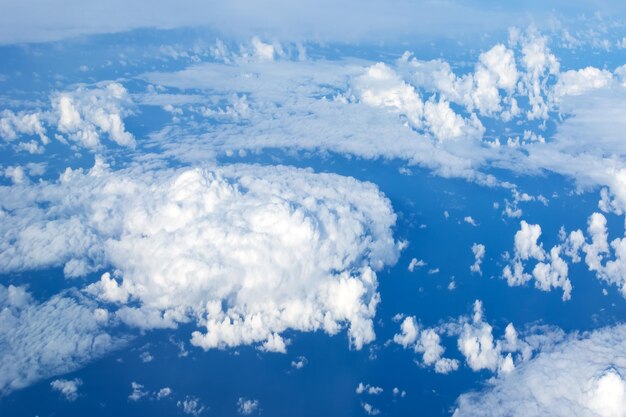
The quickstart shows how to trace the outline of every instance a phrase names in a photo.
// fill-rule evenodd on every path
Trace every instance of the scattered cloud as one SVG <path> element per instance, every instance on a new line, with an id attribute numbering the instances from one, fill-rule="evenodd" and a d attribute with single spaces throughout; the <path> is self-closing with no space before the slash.
<path id="1" fill-rule="evenodd" d="M 51 382 L 50 385 L 53 390 L 57 391 L 65 397 L 65 399 L 71 402 L 75 401 L 79 396 L 78 392 L 79 388 L 83 383 L 82 379 L 78 378 L 69 380 L 63 379 L 57 379 Z"/>
<path id="2" fill-rule="evenodd" d="M 485 245 L 481 244 L 474 243 L 471 248 L 475 259 L 474 263 L 470 267 L 470 271 L 473 273 L 477 273 L 482 275 L 481 265 L 485 255 Z"/>
<path id="3" fill-rule="evenodd" d="M 240 397 L 237 402 L 237 412 L 242 415 L 250 415 L 257 412 L 259 409 L 259 401 L 257 400 L 248 399 Z"/>

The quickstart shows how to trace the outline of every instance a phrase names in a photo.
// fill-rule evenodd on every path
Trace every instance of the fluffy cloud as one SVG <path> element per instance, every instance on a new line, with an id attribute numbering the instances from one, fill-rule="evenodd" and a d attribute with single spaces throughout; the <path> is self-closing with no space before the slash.
<path id="1" fill-rule="evenodd" d="M 237 410 L 239 414 L 244 415 L 250 415 L 256 412 L 259 408 L 259 400 L 248 399 L 240 397 L 237 402 Z"/>
<path id="2" fill-rule="evenodd" d="M 458 369 L 458 360 L 441 357 L 446 350 L 440 345 L 440 335 L 433 329 L 421 329 L 414 317 L 406 317 L 401 324 L 401 333 L 394 335 L 393 341 L 398 344 L 406 348 L 412 347 L 416 353 L 421 353 L 424 366 L 433 366 L 436 372 L 445 374 Z"/>
<path id="3" fill-rule="evenodd" d="M 427 366 L 432 366 L 436 372 L 445 374 L 457 370 L 459 366 L 459 360 L 442 356 L 445 350 L 441 343 L 442 336 L 455 337 L 458 351 L 463 357 L 468 367 L 474 371 L 488 370 L 499 375 L 505 375 L 510 373 L 515 369 L 517 364 L 527 361 L 532 357 L 534 353 L 553 340 L 557 340 L 562 336 L 560 331 L 543 327 L 529 328 L 524 337 L 520 336 L 511 322 L 507 325 L 501 338 L 495 339 L 493 332 L 493 327 L 484 320 L 484 312 L 481 300 L 476 300 L 473 306 L 473 313 L 471 317 L 463 316 L 454 319 L 450 319 L 433 328 L 424 328 L 416 321 L 415 317 L 406 317 L 401 324 L 399 333 L 394 336 L 393 341 L 405 348 L 413 348 L 416 353 L 422 353 L 422 365 Z"/>
<path id="4" fill-rule="evenodd" d="M 541 353 L 531 360 L 518 366 L 514 371 L 504 377 L 492 380 L 484 391 L 465 394 L 459 397 L 454 416 L 569 416 L 610 417 L 626 415 L 626 383 L 623 376 L 626 371 L 626 363 L 621 355 L 626 338 L 626 327 L 619 325 L 615 327 L 604 328 L 584 335 L 572 335 L 559 343 L 546 345 Z"/>
<path id="5" fill-rule="evenodd" d="M 86 148 L 97 148 L 101 146 L 103 135 L 120 146 L 135 147 L 135 140 L 132 134 L 126 130 L 123 118 L 131 113 L 132 101 L 128 92 L 122 85 L 116 82 L 103 82 L 92 86 L 79 86 L 73 90 L 53 93 L 50 97 L 51 105 L 50 109 L 28 112 L 23 111 L 18 113 L 8 110 L 0 111 L 0 137 L 9 142 L 20 142 L 15 146 L 15 150 L 24 150 L 30 153 L 43 153 L 45 145 L 49 144 L 47 129 L 55 129 L 58 133 L 54 136 L 61 141 L 65 141 L 65 137 Z M 41 142 L 29 141 L 19 141 L 25 135 L 27 140 L 36 135 Z"/>
<path id="6" fill-rule="evenodd" d="M 130 98 L 126 89 L 119 83 L 111 82 L 102 84 L 94 88 L 78 87 L 75 91 L 58 93 L 52 97 L 52 103 L 53 111 L 57 118 L 57 128 L 59 132 L 67 134 L 69 138 L 88 148 L 94 148 L 99 146 L 101 141 L 101 134 L 107 134 L 109 139 L 121 146 L 135 147 L 135 139 L 125 128 L 123 117 L 129 113 Z"/>
<path id="7" fill-rule="evenodd" d="M 482 275 L 481 266 L 483 260 L 486 252 L 485 247 L 483 244 L 474 243 L 471 248 L 475 259 L 475 262 L 470 267 L 471 272 L 476 273 Z"/>
<path id="8" fill-rule="evenodd" d="M 557 83 L 554 88 L 554 93 L 557 98 L 567 95 L 579 95 L 591 90 L 607 87 L 613 81 L 613 76 L 611 72 L 593 67 L 587 67 L 579 70 L 571 70 L 561 73 Z"/>
<path id="9" fill-rule="evenodd" d="M 470 138 L 480 138 L 484 132 L 484 128 L 478 119 L 473 114 L 469 119 L 465 119 L 452 110 L 448 102 L 442 99 L 423 102 L 413 86 L 408 84 L 391 68 L 383 63 L 377 63 L 367 69 L 365 73 L 355 79 L 354 87 L 361 101 L 366 104 L 371 106 L 388 108 L 405 116 L 410 122 L 413 128 L 427 131 L 440 141 L 463 137 Z"/>
<path id="10" fill-rule="evenodd" d="M 363 384 L 361 381 L 356 388 L 356 393 L 360 395 L 361 394 L 366 393 L 372 395 L 377 395 L 383 392 L 383 388 L 375 386 L 373 386 L 369 384 Z"/>
<path id="11" fill-rule="evenodd" d="M 396 219 L 388 200 L 371 184 L 344 177 L 284 167 L 235 166 L 147 171 L 137 168 L 114 173 L 100 162 L 88 172 L 66 170 L 58 182 L 16 186 L 4 193 L 0 203 L 5 212 L 1 228 L 2 242 L 0 269 L 7 272 L 64 265 L 66 276 L 77 276 L 106 267 L 113 269 L 87 288 L 87 292 L 110 304 L 118 318 L 130 325 L 145 328 L 170 328 L 195 319 L 203 331 L 193 332 L 192 343 L 205 349 L 260 343 L 263 350 L 284 352 L 288 342 L 279 335 L 288 329 L 303 331 L 323 330 L 334 335 L 347 325 L 350 344 L 358 349 L 375 338 L 372 319 L 379 301 L 375 271 L 396 262 L 398 251 L 391 232 Z"/>
<path id="12" fill-rule="evenodd" d="M 33 136 L 35 135 L 40 139 L 41 145 L 36 142 L 21 142 L 21 148 L 31 153 L 41 153 L 43 150 L 41 146 L 49 143 L 49 139 L 46 134 L 46 130 L 39 114 L 33 113 L 21 112 L 17 114 L 10 110 L 3 110 L 0 114 L 0 138 L 10 142 L 17 140 L 21 135 Z"/>
<path id="13" fill-rule="evenodd" d="M 52 389 L 57 391 L 65 397 L 69 401 L 74 401 L 79 397 L 78 390 L 83 382 L 80 378 L 76 378 L 71 380 L 62 379 L 58 379 L 51 382 L 50 385 Z"/>
<path id="14" fill-rule="evenodd" d="M 181 408 L 184 413 L 197 417 L 204 413 L 208 408 L 200 402 L 199 398 L 187 396 L 186 398 L 181 401 L 177 401 L 177 407 Z"/>
<path id="15" fill-rule="evenodd" d="M 520 224 L 520 230 L 514 235 L 514 256 L 509 265 L 504 266 L 502 277 L 506 279 L 509 286 L 523 285 L 534 277 L 536 288 L 545 291 L 549 291 L 554 288 L 561 288 L 563 292 L 562 300 L 567 300 L 571 298 L 572 285 L 568 276 L 569 266 L 561 256 L 562 249 L 560 245 L 553 246 L 547 254 L 538 241 L 542 233 L 540 225 L 532 225 L 522 220 Z M 524 271 L 524 262 L 529 260 L 538 261 L 535 265 L 531 275 Z M 571 253 L 572 245 L 566 247 L 566 253 Z"/>
<path id="16" fill-rule="evenodd" d="M 59 294 L 42 303 L 35 302 L 29 293 L 22 287 L 0 285 L 0 344 L 2 351 L 0 358 L 0 394 L 6 394 L 14 390 L 23 388 L 39 380 L 73 371 L 90 361 L 124 345 L 125 340 L 111 335 L 107 332 L 109 321 L 106 310 L 99 309 L 94 303 L 75 291 Z M 54 388 L 63 392 L 69 385 L 58 382 Z"/>

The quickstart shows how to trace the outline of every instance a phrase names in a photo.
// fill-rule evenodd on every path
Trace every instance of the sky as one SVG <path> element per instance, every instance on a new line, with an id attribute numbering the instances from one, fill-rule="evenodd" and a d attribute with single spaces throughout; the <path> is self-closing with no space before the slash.
<path id="1" fill-rule="evenodd" d="M 620 2 L 529 2 L 521 6 L 489 1 L 405 2 L 198 2 L 51 2 L 33 1 L 3 3 L 0 26 L 0 415 L 277 416 L 626 416 L 626 237 L 626 11 Z"/>

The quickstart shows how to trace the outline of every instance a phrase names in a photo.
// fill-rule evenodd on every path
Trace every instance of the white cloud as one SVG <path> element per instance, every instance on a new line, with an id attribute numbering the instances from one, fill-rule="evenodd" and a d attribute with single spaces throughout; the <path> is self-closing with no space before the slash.
<path id="1" fill-rule="evenodd" d="M 520 223 L 520 229 L 514 236 L 514 258 L 504 267 L 502 276 L 506 279 L 509 286 L 523 285 L 534 277 L 536 288 L 545 291 L 549 291 L 553 288 L 561 288 L 563 292 L 562 299 L 565 301 L 571 299 L 572 285 L 568 276 L 569 266 L 561 256 L 562 248 L 560 245 L 553 246 L 547 254 L 544 250 L 542 244 L 537 242 L 542 234 L 540 225 L 527 224 L 523 219 Z M 524 261 L 537 260 L 531 275 L 524 271 Z M 571 244 L 567 244 L 565 253 L 570 253 L 572 249 Z M 578 239 L 578 234 L 574 234 L 574 239 Z"/>
<path id="2" fill-rule="evenodd" d="M 525 363 L 518 365 L 514 371 L 503 377 L 492 380 L 484 391 L 465 394 L 459 397 L 454 416 L 523 416 L 527 417 L 551 415 L 558 416 L 626 416 L 626 383 L 623 376 L 626 369 L 626 364 L 621 356 L 624 346 L 626 328 L 622 324 L 614 327 L 603 328 L 590 333 L 580 335 L 574 334 L 559 343 L 548 343 L 535 358 Z"/>
<path id="3" fill-rule="evenodd" d="M 116 271 L 88 287 L 87 292 L 115 305 L 115 316 L 128 324 L 144 328 L 174 327 L 195 318 L 203 330 L 192 333 L 192 344 L 208 349 L 261 343 L 264 350 L 285 352 L 287 342 L 279 334 L 288 329 L 303 331 L 323 330 L 332 335 L 347 327 L 350 344 L 358 349 L 375 339 L 372 320 L 379 300 L 375 270 L 397 262 L 398 250 L 392 234 L 395 217 L 389 202 L 374 185 L 343 177 L 284 167 L 232 166 L 219 168 L 143 171 L 139 168 L 114 173 L 100 162 L 88 172 L 66 170 L 59 182 L 25 185 L 3 194 L 0 203 L 10 211 L 0 227 L 1 242 L 0 269 L 6 271 L 25 270 L 65 265 L 66 275 L 73 276 L 107 267 Z M 32 198 L 47 202 L 48 209 L 33 209 Z"/>
<path id="4" fill-rule="evenodd" d="M 426 264 L 426 262 L 420 259 L 421 260 L 415 259 L 417 258 L 412 258 L 409 264 L 408 269 L 409 272 L 414 272 L 415 268 L 419 268 L 425 266 Z"/>
<path id="5" fill-rule="evenodd" d="M 399 396 L 399 397 L 403 398 L 406 396 L 406 392 L 407 391 L 403 390 L 398 389 L 400 388 L 394 387 L 392 392 L 394 396 L 395 397 Z"/>
<path id="6" fill-rule="evenodd" d="M 207 409 L 206 406 L 201 403 L 199 399 L 195 397 L 188 396 L 183 400 L 177 402 L 177 407 L 181 408 L 184 413 L 197 417 L 204 413 Z"/>
<path id="7" fill-rule="evenodd" d="M 154 359 L 154 357 L 150 352 L 146 351 L 145 351 L 140 354 L 140 358 L 143 363 L 145 363 L 152 362 Z"/>
<path id="8" fill-rule="evenodd" d="M 55 296 L 41 303 L 36 302 L 24 288 L 10 285 L 6 287 L 0 285 L 0 344 L 3 348 L 0 358 L 0 394 L 6 394 L 14 390 L 23 388 L 43 379 L 77 370 L 85 364 L 124 345 L 124 340 L 112 336 L 105 330 L 109 323 L 95 304 L 77 292 L 72 290 Z"/>
<path id="9" fill-rule="evenodd" d="M 128 397 L 129 400 L 135 402 L 140 400 L 148 395 L 148 392 L 144 391 L 144 385 L 138 383 L 133 381 L 132 383 L 131 381 L 131 393 Z"/>
<path id="10" fill-rule="evenodd" d="M 445 350 L 441 342 L 442 336 L 455 337 L 458 351 L 464 358 L 468 367 L 474 371 L 488 370 L 499 375 L 504 375 L 512 372 L 518 364 L 529 360 L 535 351 L 539 350 L 552 339 L 556 340 L 562 335 L 559 331 L 544 327 L 533 327 L 528 330 L 524 337 L 520 336 L 512 323 L 507 324 L 503 336 L 497 340 L 494 336 L 492 326 L 484 320 L 484 312 L 481 300 L 475 300 L 472 317 L 461 316 L 455 319 L 450 319 L 433 328 L 423 328 L 419 325 L 414 317 L 406 317 L 400 327 L 400 333 L 394 335 L 393 341 L 405 348 L 411 348 L 417 353 L 422 353 L 422 366 L 432 366 L 436 372 L 445 374 L 457 370 L 460 364 L 459 360 L 452 358 L 444 358 L 443 354 Z"/>
<path id="11" fill-rule="evenodd" d="M 239 414 L 244 415 L 250 415 L 256 412 L 259 408 L 259 400 L 248 399 L 240 397 L 237 402 L 237 410 Z"/>
<path id="12" fill-rule="evenodd" d="M 465 218 L 464 216 L 464 222 L 465 222 L 471 225 L 476 227 L 477 225 L 477 224 L 474 219 L 470 216 L 466 216 Z"/>
<path id="13" fill-rule="evenodd" d="M 121 146 L 135 147 L 135 140 L 133 135 L 126 131 L 123 119 L 129 112 L 131 100 L 127 90 L 120 84 L 115 82 L 101 83 L 95 88 L 78 87 L 75 91 L 57 93 L 51 97 L 53 111 L 58 119 L 57 126 L 58 131 L 67 135 L 71 140 L 75 141 L 88 148 L 97 148 L 101 142 L 100 138 L 103 133 L 107 134 L 109 139 Z"/>
<path id="14" fill-rule="evenodd" d="M 597 89 L 606 87 L 613 81 L 613 76 L 611 72 L 593 67 L 588 67 L 578 70 L 570 70 L 559 74 L 558 81 L 554 88 L 554 93 L 557 99 L 566 95 L 580 95 L 589 90 Z"/>
<path id="15" fill-rule="evenodd" d="M 71 380 L 62 379 L 58 379 L 51 382 L 50 385 L 52 389 L 57 391 L 65 397 L 69 401 L 75 401 L 79 396 L 78 391 L 79 387 L 84 383 L 80 378 L 76 378 Z"/>
<path id="16" fill-rule="evenodd" d="M 527 260 L 530 258 L 542 260 L 546 257 L 542 245 L 536 243 L 541 235 L 541 229 L 540 225 L 532 225 L 523 220 L 520 223 L 520 230 L 515 234 L 514 241 L 515 256 L 522 260 Z"/>
<path id="17" fill-rule="evenodd" d="M 159 390 L 157 394 L 157 399 L 159 400 L 168 397 L 172 394 L 172 389 L 168 387 L 164 387 Z"/>
<path id="18" fill-rule="evenodd" d="M 356 388 L 356 393 L 360 395 L 364 393 L 371 395 L 378 395 L 382 393 L 383 392 L 383 388 L 375 386 L 368 384 L 363 384 L 361 381 Z"/>
<path id="19" fill-rule="evenodd" d="M 361 404 L 363 405 L 362 406 L 367 415 L 373 416 L 378 415 L 380 414 L 380 410 L 371 405 L 371 404 L 365 402 Z"/>
<path id="20" fill-rule="evenodd" d="M 46 134 L 46 130 L 39 114 L 23 112 L 15 113 L 10 110 L 4 110 L 0 112 L 0 137 L 6 141 L 15 141 L 20 135 L 37 136 L 42 144 L 45 145 L 49 143 L 49 139 Z M 35 145 L 35 152 L 31 153 L 37 153 L 38 145 Z"/>
<path id="21" fill-rule="evenodd" d="M 308 362 L 307 358 L 303 356 L 299 356 L 295 360 L 291 362 L 291 367 L 297 370 L 301 369 L 307 365 L 309 363 Z"/>
<path id="22" fill-rule="evenodd" d="M 433 366 L 436 372 L 445 374 L 458 369 L 458 361 L 454 359 L 443 358 L 442 356 L 445 350 L 440 343 L 440 337 L 434 329 L 421 329 L 414 317 L 406 317 L 401 324 L 401 333 L 394 335 L 393 341 L 405 348 L 412 348 L 417 353 L 421 353 L 424 366 Z"/>
<path id="23" fill-rule="evenodd" d="M 485 255 L 486 250 L 484 245 L 480 244 L 474 243 L 471 248 L 475 259 L 474 263 L 470 267 L 470 271 L 482 275 L 481 265 Z"/>

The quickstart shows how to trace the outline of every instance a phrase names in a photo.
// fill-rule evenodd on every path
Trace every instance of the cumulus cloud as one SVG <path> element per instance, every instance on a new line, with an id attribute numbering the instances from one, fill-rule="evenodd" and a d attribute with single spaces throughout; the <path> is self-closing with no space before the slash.
<path id="1" fill-rule="evenodd" d="M 307 358 L 303 356 L 300 356 L 295 359 L 295 360 L 291 362 L 291 367 L 297 370 L 301 369 L 307 365 L 308 364 L 308 360 Z"/>
<path id="2" fill-rule="evenodd" d="M 421 353 L 424 366 L 433 366 L 436 372 L 445 374 L 458 369 L 458 360 L 441 357 L 446 350 L 440 345 L 440 336 L 434 329 L 422 329 L 414 317 L 406 317 L 401 324 L 401 333 L 394 335 L 393 341 L 405 348 L 412 348 L 417 353 Z"/>
<path id="3" fill-rule="evenodd" d="M 107 330 L 109 319 L 106 310 L 99 309 L 97 305 L 76 291 L 70 291 L 56 295 L 43 302 L 36 302 L 24 288 L 11 285 L 7 287 L 0 285 L 0 344 L 2 351 L 0 358 L 0 394 L 7 394 L 14 390 L 23 388 L 40 380 L 76 370 L 89 362 L 123 346 L 126 340 L 112 335 Z M 57 386 L 62 386 L 60 381 Z"/>
<path id="4" fill-rule="evenodd" d="M 0 111 L 0 137 L 8 142 L 16 142 L 15 149 L 35 154 L 44 152 L 44 146 L 49 144 L 48 129 L 54 129 L 58 133 L 54 136 L 63 142 L 66 138 L 86 148 L 97 148 L 102 146 L 102 138 L 106 137 L 120 146 L 134 147 L 136 143 L 133 135 L 126 130 L 123 119 L 131 113 L 132 101 L 128 91 L 118 82 L 102 82 L 92 86 L 79 86 L 73 90 L 52 93 L 50 96 L 51 108 L 42 110 L 16 113 L 10 110 Z M 31 141 L 32 136 L 38 136 L 39 142 Z"/>
<path id="5" fill-rule="evenodd" d="M 384 107 L 403 115 L 408 119 L 413 128 L 427 132 L 440 141 L 464 137 L 471 138 L 478 138 L 482 136 L 484 128 L 478 119 L 473 114 L 469 119 L 465 119 L 451 109 L 449 102 L 442 99 L 422 101 L 421 97 L 414 87 L 408 84 L 391 68 L 383 63 L 377 63 L 367 69 L 363 75 L 355 78 L 354 87 L 361 101 L 366 104 L 377 107 Z"/>
<path id="6" fill-rule="evenodd" d="M 71 401 L 75 401 L 79 396 L 78 391 L 83 382 L 80 378 L 76 378 L 71 380 L 62 379 L 58 379 L 51 381 L 50 385 L 53 390 L 57 391 L 64 396 L 66 400 Z"/>
<path id="7" fill-rule="evenodd" d="M 157 398 L 158 400 L 169 397 L 172 393 L 172 389 L 168 387 L 164 387 L 159 390 L 157 394 Z"/>
<path id="8" fill-rule="evenodd" d="M 383 388 L 375 386 L 368 384 L 363 384 L 361 381 L 356 388 L 356 393 L 360 395 L 361 394 L 365 393 L 371 395 L 377 395 L 383 392 Z"/>
<path id="9" fill-rule="evenodd" d="M 374 416 L 378 415 L 380 414 L 380 410 L 377 408 L 366 402 L 365 401 L 362 405 L 363 409 L 367 415 Z"/>
<path id="10" fill-rule="evenodd" d="M 99 146 L 101 142 L 101 134 L 106 134 L 110 140 L 121 146 L 135 147 L 135 140 L 133 135 L 126 131 L 123 119 L 129 112 L 131 101 L 128 92 L 121 84 L 114 82 L 100 84 L 95 89 L 81 86 L 74 91 L 57 93 L 52 98 L 52 108 L 57 120 L 57 130 L 87 148 L 94 148 Z"/>
<path id="11" fill-rule="evenodd" d="M 483 244 L 474 243 L 471 248 L 475 259 L 474 263 L 470 267 L 470 271 L 482 275 L 481 265 L 485 255 L 486 250 Z"/>
<path id="12" fill-rule="evenodd" d="M 412 348 L 417 353 L 422 353 L 422 366 L 432 366 L 437 373 L 447 374 L 458 369 L 460 364 L 459 359 L 442 357 L 445 350 L 441 343 L 442 336 L 456 338 L 456 344 L 458 351 L 464 359 L 467 366 L 474 371 L 488 370 L 499 375 L 505 375 L 511 373 L 518 364 L 528 361 L 534 353 L 553 340 L 558 340 L 562 333 L 554 329 L 542 327 L 533 327 L 528 329 L 522 338 L 511 322 L 506 326 L 504 333 L 499 339 L 494 336 L 494 329 L 484 318 L 484 310 L 481 300 L 475 300 L 473 307 L 473 313 L 471 317 L 461 316 L 455 319 L 449 319 L 432 328 L 423 328 L 413 316 L 406 317 L 400 327 L 401 332 L 394 335 L 393 341 L 405 348 Z"/>
<path id="13" fill-rule="evenodd" d="M 237 412 L 242 415 L 250 415 L 256 412 L 259 408 L 259 401 L 257 400 L 240 397 L 237 402 Z"/>
<path id="14" fill-rule="evenodd" d="M 562 249 L 560 245 L 553 246 L 547 254 L 538 241 L 542 233 L 540 225 L 533 225 L 521 220 L 520 229 L 514 236 L 514 256 L 510 263 L 504 267 L 502 277 L 506 279 L 509 286 L 523 285 L 534 278 L 536 288 L 545 291 L 549 291 L 554 288 L 561 288 L 563 292 L 562 299 L 565 301 L 571 299 L 572 285 L 568 275 L 569 269 L 568 265 L 561 256 Z M 524 270 L 527 260 L 537 261 L 531 275 Z M 571 252 L 571 245 L 566 247 L 566 252 Z"/>
<path id="15" fill-rule="evenodd" d="M 621 356 L 626 338 L 626 329 L 623 324 L 612 327 L 604 328 L 585 334 L 573 334 L 558 343 L 548 343 L 535 358 L 516 367 L 515 371 L 503 377 L 492 380 L 483 391 L 464 394 L 459 397 L 454 416 L 568 416 L 572 415 L 602 417 L 626 415 L 626 383 L 623 376 L 626 369 L 626 364 Z"/>
<path id="16" fill-rule="evenodd" d="M 78 276 L 107 267 L 114 271 L 88 287 L 86 292 L 111 305 L 117 318 L 130 325 L 145 328 L 171 328 L 194 319 L 202 330 L 193 332 L 191 343 L 206 349 L 261 343 L 262 350 L 284 352 L 288 342 L 279 335 L 288 329 L 303 331 L 322 330 L 333 335 L 346 327 L 351 345 L 357 349 L 375 339 L 373 319 L 379 299 L 375 271 L 396 262 L 399 251 L 391 233 L 396 218 L 388 201 L 374 185 L 343 177 L 284 167 L 237 166 L 149 171 L 137 168 L 115 173 L 99 162 L 89 172 L 67 170 L 58 182 L 24 185 L 2 194 L 1 206 L 8 211 L 1 227 L 0 270 L 14 271 L 63 266 L 66 276 Z M 46 202 L 47 209 L 39 208 L 33 201 Z"/>
<path id="17" fill-rule="evenodd" d="M 128 399 L 135 402 L 149 395 L 148 391 L 144 391 L 144 385 L 138 383 L 133 381 L 132 383 L 131 381 L 131 394 L 129 394 Z"/>
<path id="18" fill-rule="evenodd" d="M 50 140 L 47 135 L 41 115 L 37 113 L 20 112 L 16 113 L 6 109 L 0 112 L 0 137 L 6 141 L 11 142 L 15 141 L 19 138 L 24 135 L 28 137 L 37 136 L 41 143 L 33 142 L 22 142 L 18 147 L 32 154 L 40 153 L 43 151 L 42 146 L 48 144 Z"/>
<path id="19" fill-rule="evenodd" d="M 200 399 L 196 397 L 187 396 L 181 401 L 177 401 L 177 407 L 182 408 L 183 413 L 191 415 L 197 417 L 207 411 L 207 407 L 201 403 Z"/>
<path id="20" fill-rule="evenodd" d="M 408 271 L 410 272 L 414 272 L 415 268 L 419 268 L 425 266 L 426 264 L 426 262 L 420 259 L 421 260 L 415 259 L 417 258 L 412 258 L 408 266 Z"/>

